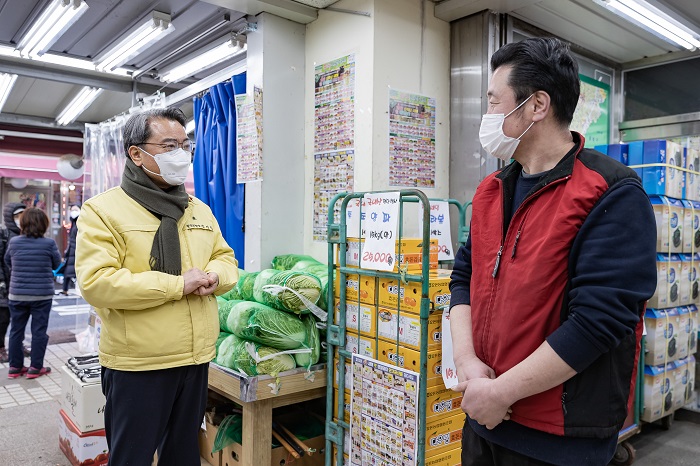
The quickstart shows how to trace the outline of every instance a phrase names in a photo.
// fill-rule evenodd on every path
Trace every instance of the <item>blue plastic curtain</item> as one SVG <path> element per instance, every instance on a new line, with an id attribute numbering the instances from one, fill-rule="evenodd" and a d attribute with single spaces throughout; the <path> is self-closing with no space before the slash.
<path id="1" fill-rule="evenodd" d="M 241 267 L 244 263 L 244 184 L 236 184 L 237 153 L 236 148 L 236 114 L 235 95 L 246 93 L 246 72 L 232 77 L 231 82 L 221 83 L 210 88 L 206 95 L 194 98 L 195 138 L 196 143 L 194 165 L 195 196 L 210 206 L 219 224 L 225 239 L 232 248 Z"/>

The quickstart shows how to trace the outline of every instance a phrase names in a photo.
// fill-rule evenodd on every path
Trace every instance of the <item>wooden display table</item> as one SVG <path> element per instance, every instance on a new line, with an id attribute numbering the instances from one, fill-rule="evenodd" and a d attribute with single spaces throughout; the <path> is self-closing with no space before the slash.
<path id="1" fill-rule="evenodd" d="M 324 397 L 326 394 L 326 364 L 319 364 L 311 367 L 311 374 L 305 369 L 299 368 L 279 374 L 277 378 L 269 376 L 244 377 L 224 367 L 210 363 L 209 370 L 209 388 L 242 406 L 243 416 L 243 452 L 240 466 L 266 466 L 271 464 L 272 425 L 272 409 Z"/>

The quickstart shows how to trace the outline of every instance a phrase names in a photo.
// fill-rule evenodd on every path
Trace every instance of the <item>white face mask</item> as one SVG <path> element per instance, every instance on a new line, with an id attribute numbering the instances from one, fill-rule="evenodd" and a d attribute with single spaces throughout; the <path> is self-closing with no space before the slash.
<path id="1" fill-rule="evenodd" d="M 21 229 L 20 222 L 19 220 L 15 220 L 14 223 L 15 223 L 17 227 Z"/>
<path id="2" fill-rule="evenodd" d="M 521 138 L 532 126 L 534 122 L 517 138 L 507 137 L 503 131 L 503 126 L 504 120 L 529 100 L 535 94 L 532 94 L 508 114 L 484 114 L 482 118 L 479 134 L 479 138 L 482 146 L 488 153 L 497 158 L 506 162 L 510 160 L 519 144 Z"/>
<path id="3" fill-rule="evenodd" d="M 190 166 L 192 162 L 192 157 L 191 153 L 181 148 L 167 152 L 153 155 L 140 148 L 139 149 L 154 159 L 160 170 L 160 174 L 152 172 L 142 165 L 144 170 L 154 175 L 159 176 L 167 183 L 173 186 L 182 185 L 185 181 L 189 172 Z"/>
<path id="4" fill-rule="evenodd" d="M 77 219 L 80 214 L 80 212 L 78 211 L 71 211 L 70 214 L 70 218 L 73 219 Z"/>

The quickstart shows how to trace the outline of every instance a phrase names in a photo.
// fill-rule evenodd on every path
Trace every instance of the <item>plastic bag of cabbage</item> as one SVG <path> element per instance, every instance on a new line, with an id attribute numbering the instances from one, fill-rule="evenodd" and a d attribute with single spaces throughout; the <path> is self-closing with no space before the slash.
<path id="1" fill-rule="evenodd" d="M 321 263 L 312 257 L 307 255 L 287 254 L 285 255 L 279 255 L 274 257 L 271 263 L 272 269 L 281 270 L 287 270 L 303 268 L 307 265 L 318 265 Z"/>
<path id="2" fill-rule="evenodd" d="M 217 355 L 215 360 L 216 364 L 236 370 L 249 376 L 262 375 L 266 374 L 274 376 L 282 372 L 295 368 L 296 364 L 294 358 L 288 354 L 280 354 L 279 350 L 243 340 L 235 335 L 228 335 L 220 341 L 218 348 Z M 256 358 L 251 354 L 245 344 L 253 345 L 253 351 L 260 361 L 256 363 Z"/>
<path id="3" fill-rule="evenodd" d="M 321 294 L 321 280 L 314 275 L 298 271 L 282 271 L 271 269 L 262 270 L 257 276 L 253 288 L 253 297 L 255 301 L 282 310 L 299 314 L 309 313 L 309 308 L 315 306 Z"/>
<path id="4" fill-rule="evenodd" d="M 275 348 L 279 350 L 287 350 L 308 347 L 308 338 L 307 331 L 302 320 L 298 316 L 284 312 L 256 302 L 246 301 L 236 301 L 227 314 L 225 322 L 220 322 L 222 330 L 236 335 L 241 338 Z M 227 313 L 220 310 L 220 317 Z"/>
<path id="5" fill-rule="evenodd" d="M 237 283 L 236 288 L 241 299 L 250 301 L 253 300 L 253 293 L 255 281 L 259 273 L 260 272 L 254 272 L 252 273 L 248 273 L 244 276 L 239 278 Z"/>

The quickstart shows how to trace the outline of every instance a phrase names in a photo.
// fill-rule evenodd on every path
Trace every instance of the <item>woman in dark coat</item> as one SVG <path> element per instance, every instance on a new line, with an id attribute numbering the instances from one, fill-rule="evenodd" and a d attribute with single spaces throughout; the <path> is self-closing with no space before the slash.
<path id="1" fill-rule="evenodd" d="M 65 267 L 63 272 L 64 278 L 62 290 L 62 295 L 67 295 L 69 287 L 74 281 L 76 276 L 75 271 L 75 252 L 77 232 L 77 220 L 80 214 L 80 205 L 78 204 L 71 205 L 69 214 L 71 221 L 71 227 L 69 231 L 67 245 L 64 255 Z"/>

